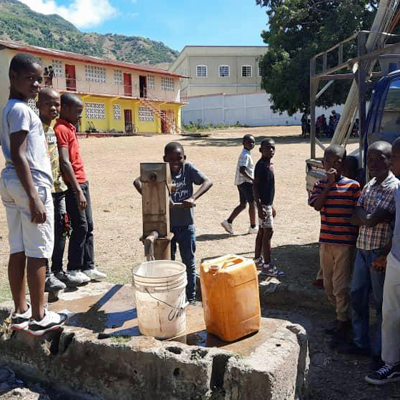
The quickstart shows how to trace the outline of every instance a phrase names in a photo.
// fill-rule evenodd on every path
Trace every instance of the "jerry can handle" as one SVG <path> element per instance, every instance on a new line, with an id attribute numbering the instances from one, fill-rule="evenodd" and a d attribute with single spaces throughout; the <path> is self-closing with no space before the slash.
<path id="1" fill-rule="evenodd" d="M 239 263 L 243 261 L 243 258 L 233 256 L 229 258 L 223 263 L 222 268 L 228 268 L 226 267 L 231 266 Z"/>

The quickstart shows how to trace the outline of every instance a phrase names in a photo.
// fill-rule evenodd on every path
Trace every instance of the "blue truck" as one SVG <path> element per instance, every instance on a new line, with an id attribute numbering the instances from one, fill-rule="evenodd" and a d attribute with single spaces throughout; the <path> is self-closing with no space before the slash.
<path id="1" fill-rule="evenodd" d="M 306 187 L 309 194 L 316 181 L 325 177 L 325 173 L 321 157 L 316 157 L 316 145 L 324 149 L 325 145 L 319 141 L 315 134 L 315 108 L 318 95 L 325 91 L 325 87 L 319 90 L 321 81 L 328 81 L 326 87 L 338 79 L 353 79 L 355 91 L 354 104 L 350 101 L 346 102 L 345 108 L 349 108 L 347 114 L 347 120 L 342 121 L 346 116 L 342 114 L 339 124 L 331 143 L 340 144 L 346 146 L 356 117 L 359 117 L 359 127 L 360 131 L 358 149 L 351 154 L 357 156 L 359 160 L 359 166 L 366 181 L 369 179 L 364 155 L 369 145 L 375 141 L 382 140 L 392 143 L 400 134 L 400 53 L 400 43 L 387 44 L 385 40 L 375 51 L 369 52 L 364 47 L 370 32 L 363 31 L 356 34 L 328 50 L 319 54 L 311 59 L 310 79 L 311 83 L 310 109 L 311 119 L 311 157 L 306 162 Z M 358 56 L 344 62 L 340 57 L 343 53 L 343 46 L 355 39 L 358 39 Z M 327 61 L 331 56 L 332 51 L 337 51 L 339 55 L 338 65 L 331 66 L 327 65 Z M 322 59 L 322 67 L 318 70 L 318 59 Z M 350 69 L 351 73 L 341 73 L 345 68 Z M 367 98 L 372 89 L 372 95 L 368 103 Z M 383 33 L 385 39 L 392 36 Z"/>

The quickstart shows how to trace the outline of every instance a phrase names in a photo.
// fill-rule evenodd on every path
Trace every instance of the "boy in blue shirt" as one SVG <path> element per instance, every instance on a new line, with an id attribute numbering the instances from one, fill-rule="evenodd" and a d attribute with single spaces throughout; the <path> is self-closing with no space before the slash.
<path id="1" fill-rule="evenodd" d="M 211 180 L 198 169 L 194 164 L 187 162 L 183 147 L 179 142 L 170 142 L 165 146 L 164 153 L 164 161 L 169 163 L 172 181 L 176 187 L 175 191 L 171 194 L 171 200 L 175 203 L 183 203 L 184 208 L 176 208 L 172 207 L 170 211 L 170 217 L 171 231 L 174 235 L 171 244 L 171 259 L 174 261 L 178 244 L 182 260 L 186 266 L 187 276 L 188 281 L 186 289 L 186 295 L 189 302 L 194 302 L 196 293 L 196 263 L 195 259 L 196 243 L 196 238 L 194 222 L 194 213 L 193 208 L 197 199 L 205 193 L 211 188 L 212 184 Z M 133 182 L 135 187 L 141 194 L 141 186 L 140 177 Z M 201 186 L 194 193 L 193 184 Z"/>

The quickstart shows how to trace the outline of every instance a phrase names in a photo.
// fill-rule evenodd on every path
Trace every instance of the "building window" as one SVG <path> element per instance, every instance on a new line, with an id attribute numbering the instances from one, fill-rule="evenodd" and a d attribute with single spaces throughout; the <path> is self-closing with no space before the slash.
<path id="1" fill-rule="evenodd" d="M 105 119 L 105 104 L 103 103 L 85 103 L 85 110 L 86 118 L 90 120 L 94 119 L 103 120 Z"/>
<path id="2" fill-rule="evenodd" d="M 39 115 L 39 111 L 37 107 L 36 106 L 36 99 L 29 99 L 28 102 L 28 106 L 38 115 Z"/>
<path id="3" fill-rule="evenodd" d="M 106 82 L 106 69 L 103 67 L 89 65 L 85 65 L 85 77 L 86 81 L 91 81 L 95 82 L 104 83 Z"/>
<path id="4" fill-rule="evenodd" d="M 147 78 L 147 88 L 150 89 L 154 89 L 155 87 L 155 82 L 154 75 L 148 75 Z"/>
<path id="5" fill-rule="evenodd" d="M 113 110 L 114 120 L 121 120 L 122 116 L 121 118 L 121 105 L 117 104 L 114 104 L 113 106 Z"/>
<path id="6" fill-rule="evenodd" d="M 205 65 L 197 65 L 196 68 L 196 76 L 199 77 L 207 77 L 207 66 Z"/>
<path id="7" fill-rule="evenodd" d="M 230 75 L 230 67 L 227 65 L 220 65 L 219 68 L 219 77 L 229 77 Z"/>
<path id="8" fill-rule="evenodd" d="M 52 60 L 52 62 L 51 64 L 54 72 L 54 76 L 57 77 L 62 77 L 63 75 L 63 68 L 62 61 L 56 60 Z"/>
<path id="9" fill-rule="evenodd" d="M 174 79 L 172 78 L 166 77 L 162 77 L 161 80 L 161 89 L 163 90 L 170 91 L 174 91 Z"/>
<path id="10" fill-rule="evenodd" d="M 138 117 L 139 121 L 153 122 L 154 120 L 154 115 L 152 111 L 149 107 L 139 107 L 138 110 Z"/>
<path id="11" fill-rule="evenodd" d="M 122 85 L 123 81 L 122 75 L 122 71 L 120 70 L 114 70 L 114 84 L 118 85 Z"/>
<path id="12" fill-rule="evenodd" d="M 258 66 L 258 76 L 261 77 L 261 68 L 262 67 Z"/>
<path id="13" fill-rule="evenodd" d="M 243 65 L 242 68 L 242 77 L 252 77 L 252 66 L 248 65 Z"/>

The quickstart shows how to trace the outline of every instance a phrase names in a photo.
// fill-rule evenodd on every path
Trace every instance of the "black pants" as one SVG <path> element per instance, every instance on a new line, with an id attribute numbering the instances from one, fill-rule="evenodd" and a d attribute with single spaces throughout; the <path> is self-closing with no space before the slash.
<path id="1" fill-rule="evenodd" d="M 84 210 L 80 210 L 77 197 L 71 185 L 69 183 L 66 198 L 66 207 L 71 223 L 72 231 L 69 243 L 68 256 L 68 270 L 86 270 L 95 268 L 94 259 L 93 224 L 90 194 L 89 189 L 89 181 L 79 184 L 87 201 L 87 205 Z"/>
<path id="2" fill-rule="evenodd" d="M 66 239 L 63 235 L 65 222 L 64 220 L 64 216 L 66 212 L 66 192 L 58 192 L 52 194 L 53 198 L 54 208 L 54 230 L 55 234 L 54 247 L 52 258 L 52 272 L 55 273 L 62 271 L 63 257 L 66 241 Z"/>

